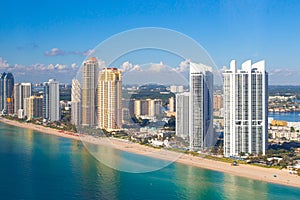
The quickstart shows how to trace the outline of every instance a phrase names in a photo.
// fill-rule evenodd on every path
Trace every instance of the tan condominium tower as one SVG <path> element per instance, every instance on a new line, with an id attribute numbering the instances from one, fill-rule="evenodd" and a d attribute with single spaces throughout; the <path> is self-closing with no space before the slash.
<path id="1" fill-rule="evenodd" d="M 92 57 L 88 59 L 83 63 L 82 72 L 82 122 L 82 126 L 87 126 L 91 127 L 96 125 L 95 114 L 96 114 L 95 110 L 96 100 L 96 91 L 98 76 L 98 69 L 99 65 L 97 59 L 93 57 Z"/>
<path id="2" fill-rule="evenodd" d="M 99 74 L 97 92 L 97 122 L 98 128 L 105 129 L 109 131 L 121 128 L 122 124 L 122 82 L 121 71 L 116 68 L 103 68 Z"/>

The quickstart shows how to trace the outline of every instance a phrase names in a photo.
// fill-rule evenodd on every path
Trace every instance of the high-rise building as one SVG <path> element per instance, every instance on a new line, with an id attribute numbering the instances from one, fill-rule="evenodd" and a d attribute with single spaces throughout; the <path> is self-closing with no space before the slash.
<path id="1" fill-rule="evenodd" d="M 160 99 L 151 99 L 147 100 L 149 101 L 149 109 L 148 114 L 149 116 L 153 116 L 160 115 L 162 112 L 162 100 Z"/>
<path id="2" fill-rule="evenodd" d="M 122 82 L 121 71 L 116 68 L 103 68 L 99 74 L 97 90 L 97 127 L 108 130 L 120 129 L 122 126 Z"/>
<path id="3" fill-rule="evenodd" d="M 242 152 L 256 154 L 265 154 L 268 139 L 267 135 L 268 127 L 267 118 L 268 98 L 268 76 L 265 70 L 265 62 L 261 61 L 254 64 L 249 60 L 243 63 L 240 70 L 236 70 L 236 62 L 234 59 L 230 64 L 230 68 L 223 73 L 224 81 L 224 150 L 224 154 L 226 157 L 231 156 L 235 156 Z"/>
<path id="4" fill-rule="evenodd" d="M 49 81 L 44 83 L 43 100 L 43 118 L 49 121 L 58 121 L 60 120 L 60 116 L 59 97 L 59 82 L 54 79 L 50 79 Z"/>
<path id="5" fill-rule="evenodd" d="M 188 92 L 183 92 L 185 93 L 180 93 L 176 94 L 176 136 L 186 139 L 188 139 L 189 135 L 189 99 L 190 93 Z"/>
<path id="6" fill-rule="evenodd" d="M 137 116 L 149 116 L 153 117 L 162 113 L 162 100 L 160 99 L 142 99 L 138 100 L 135 100 L 134 103 L 134 114 Z"/>
<path id="7" fill-rule="evenodd" d="M 43 116 L 43 97 L 41 96 L 39 97 L 35 96 L 31 96 L 24 99 L 24 106 L 25 114 L 27 117 L 27 119 L 31 119 L 38 118 Z"/>
<path id="8" fill-rule="evenodd" d="M 134 115 L 136 116 L 140 116 L 141 114 L 141 100 L 134 100 Z"/>
<path id="9" fill-rule="evenodd" d="M 31 96 L 31 83 L 15 83 L 14 86 L 14 114 L 18 116 L 18 118 L 23 118 L 25 113 L 24 114 L 25 104 L 25 98 L 27 98 Z"/>
<path id="10" fill-rule="evenodd" d="M 213 104 L 214 102 L 213 109 L 215 111 L 220 111 L 221 108 L 223 108 L 223 95 L 219 94 L 215 94 L 213 97 Z"/>
<path id="11" fill-rule="evenodd" d="M 131 119 L 134 115 L 134 99 L 122 99 L 122 123 L 127 123 L 132 121 L 132 119 Z"/>
<path id="12" fill-rule="evenodd" d="M 201 64 L 191 63 L 190 64 L 190 101 L 189 105 L 190 109 L 189 116 L 190 123 L 189 124 L 189 132 L 190 148 L 193 150 L 199 150 L 210 147 L 212 145 L 213 133 L 213 77 L 212 68 Z"/>
<path id="13" fill-rule="evenodd" d="M 71 98 L 71 123 L 75 125 L 80 125 L 81 123 L 81 90 L 79 81 L 77 79 L 73 79 L 72 81 Z"/>
<path id="14" fill-rule="evenodd" d="M 0 79 L 0 109 L 3 114 L 13 114 L 13 94 L 14 82 L 14 78 L 12 73 L 2 73 Z"/>
<path id="15" fill-rule="evenodd" d="M 169 100 L 169 104 L 168 108 L 169 106 L 169 111 L 172 112 L 176 111 L 175 110 L 175 101 L 174 97 L 170 97 Z"/>
<path id="16" fill-rule="evenodd" d="M 82 72 L 82 91 L 81 95 L 82 117 L 81 121 L 83 126 L 88 126 L 92 127 L 96 125 L 96 118 L 95 120 L 96 112 L 96 91 L 98 78 L 99 66 L 98 61 L 96 58 L 92 57 L 83 63 Z"/>

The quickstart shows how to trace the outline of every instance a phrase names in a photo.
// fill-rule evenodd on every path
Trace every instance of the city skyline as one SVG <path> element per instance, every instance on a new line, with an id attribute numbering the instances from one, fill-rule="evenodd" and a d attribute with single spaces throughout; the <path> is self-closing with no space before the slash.
<path id="1" fill-rule="evenodd" d="M 75 77 L 76 73 L 85 57 L 89 55 L 98 44 L 113 35 L 129 29 L 147 27 L 162 27 L 175 30 L 193 38 L 206 49 L 216 63 L 218 69 L 222 69 L 233 57 L 242 62 L 248 59 L 255 61 L 263 59 L 267 60 L 266 69 L 269 73 L 271 85 L 289 84 L 300 85 L 297 78 L 300 74 L 298 68 L 300 61 L 296 54 L 300 48 L 295 44 L 299 43 L 299 30 L 296 25 L 299 20 L 300 16 L 297 12 L 300 6 L 300 2 L 294 1 L 288 3 L 268 1 L 247 1 L 242 3 L 238 1 L 192 2 L 186 1 L 174 3 L 170 1 L 162 2 L 143 2 L 132 4 L 126 4 L 126 2 L 118 2 L 114 4 L 107 2 L 103 4 L 93 0 L 88 4 L 72 4 L 72 10 L 68 9 L 70 5 L 66 2 L 56 2 L 46 3 L 38 8 L 42 12 L 36 12 L 38 3 L 31 1 L 33 3 L 23 2 L 16 5 L 12 2 L 2 2 L 5 9 L 0 15 L 0 19 L 2 26 L 0 30 L 1 45 L 0 50 L 0 70 L 14 72 L 17 82 L 27 82 L 32 80 L 37 83 L 50 78 L 53 73 L 60 83 L 71 83 L 71 79 Z M 171 63 L 164 63 L 174 68 L 179 66 L 179 62 Z M 132 60 L 132 65 L 143 65 L 143 61 L 139 62 Z M 15 13 L 10 18 L 6 17 L 10 13 Z M 25 76 L 32 72 L 33 77 Z M 164 60 L 152 60 L 157 63 Z M 240 48 L 229 48 L 236 45 Z M 123 24 L 115 23 L 122 20 Z M 87 6 L 93 3 L 93 8 Z M 103 31 L 102 27 L 109 27 Z M 31 15 L 26 14 L 31 11 Z"/>

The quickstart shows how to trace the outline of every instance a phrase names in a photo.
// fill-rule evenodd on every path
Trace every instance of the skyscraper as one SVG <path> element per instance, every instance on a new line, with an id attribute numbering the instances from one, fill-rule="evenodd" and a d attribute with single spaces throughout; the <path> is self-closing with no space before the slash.
<path id="1" fill-rule="evenodd" d="M 38 118 L 43 116 L 43 97 L 31 96 L 24 99 L 24 106 L 25 114 L 27 117 L 27 119 L 31 119 Z"/>
<path id="2" fill-rule="evenodd" d="M 25 98 L 30 97 L 31 95 L 31 83 L 18 83 L 14 84 L 14 114 L 18 116 L 18 118 L 23 118 L 24 116 L 25 102 Z"/>
<path id="3" fill-rule="evenodd" d="M 119 129 L 122 127 L 122 82 L 121 71 L 116 68 L 103 68 L 99 75 L 97 91 L 97 123 L 98 127 L 104 129 L 108 130 Z"/>
<path id="4" fill-rule="evenodd" d="M 186 93 L 177 93 L 176 96 L 176 136 L 186 139 L 188 139 L 189 135 L 189 99 L 190 93 L 188 92 L 184 92 Z"/>
<path id="5" fill-rule="evenodd" d="M 80 125 L 81 123 L 81 90 L 79 81 L 77 79 L 73 79 L 72 81 L 71 98 L 71 120 L 72 124 L 76 125 Z"/>
<path id="6" fill-rule="evenodd" d="M 189 126 L 189 132 L 190 148 L 193 150 L 199 150 L 212 146 L 213 132 L 213 77 L 212 68 L 201 64 L 191 63 L 190 64 L 190 83 L 189 116 L 190 123 Z"/>
<path id="7" fill-rule="evenodd" d="M 169 106 L 169 111 L 172 112 L 174 112 L 176 110 L 175 107 L 175 101 L 174 97 L 170 97 L 169 100 L 169 104 L 168 108 Z"/>
<path id="8" fill-rule="evenodd" d="M 5 114 L 13 114 L 13 97 L 14 79 L 12 73 L 2 73 L 0 79 L 0 108 L 2 113 Z"/>
<path id="9" fill-rule="evenodd" d="M 82 110 L 82 125 L 85 126 L 89 126 L 91 127 L 96 125 L 95 114 L 96 116 L 96 110 L 95 112 L 96 104 L 96 92 L 98 77 L 99 66 L 98 61 L 96 58 L 92 57 L 83 63 L 82 72 L 82 104 L 81 102 Z"/>
<path id="10" fill-rule="evenodd" d="M 241 71 L 236 69 L 236 62 L 234 59 L 230 64 L 230 68 L 223 73 L 224 79 L 224 110 L 225 114 L 224 119 L 224 155 L 228 157 L 238 155 L 240 152 L 258 154 L 265 154 L 267 146 L 267 125 L 268 91 L 267 92 L 268 84 L 268 76 L 265 70 L 265 62 L 261 61 L 254 64 L 249 60 L 243 63 Z"/>
<path id="11" fill-rule="evenodd" d="M 43 103 L 43 118 L 49 121 L 56 121 L 60 120 L 60 116 L 59 97 L 59 82 L 54 79 L 50 79 L 49 81 L 44 83 Z"/>

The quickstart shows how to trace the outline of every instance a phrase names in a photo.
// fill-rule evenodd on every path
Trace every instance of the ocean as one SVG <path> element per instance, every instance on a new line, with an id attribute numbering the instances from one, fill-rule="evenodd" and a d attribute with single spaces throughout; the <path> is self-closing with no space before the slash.
<path id="1" fill-rule="evenodd" d="M 39 133 L 32 130 L 19 128 L 0 123 L 0 199 L 43 199 L 41 200 L 54 199 L 162 199 L 166 200 L 171 199 L 257 199 L 299 199 L 300 195 L 300 189 L 248 179 L 232 175 L 214 171 L 201 169 L 176 163 L 173 163 L 162 169 L 153 172 L 143 173 L 130 173 L 118 171 L 108 167 L 97 160 L 93 157 L 80 141 Z"/>
<path id="2" fill-rule="evenodd" d="M 274 118 L 276 120 L 282 120 L 290 122 L 300 122 L 300 112 L 289 112 L 285 113 L 275 112 L 269 112 L 268 115 L 268 117 Z"/>

